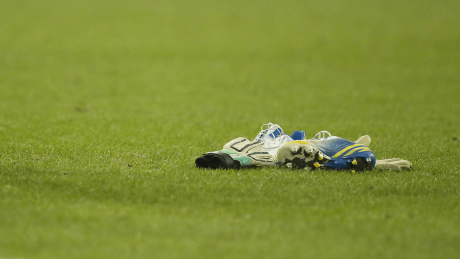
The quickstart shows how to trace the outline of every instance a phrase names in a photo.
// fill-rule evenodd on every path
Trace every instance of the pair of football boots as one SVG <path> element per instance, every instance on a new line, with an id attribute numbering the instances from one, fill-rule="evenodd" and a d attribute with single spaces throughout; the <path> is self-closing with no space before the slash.
<path id="1" fill-rule="evenodd" d="M 318 133 L 311 139 L 307 139 L 305 131 L 296 131 L 291 135 L 285 134 L 281 127 L 276 124 L 269 123 L 262 125 L 261 130 L 254 140 L 250 141 L 245 138 L 238 138 L 226 143 L 221 151 L 209 152 L 196 160 L 196 166 L 204 168 L 235 168 L 251 166 L 286 166 L 291 168 L 295 168 L 311 170 L 324 169 L 361 171 L 370 170 L 376 168 L 398 170 L 411 167 L 411 162 L 397 158 L 395 159 L 377 160 L 374 154 L 368 147 L 371 141 L 370 137 L 366 135 L 353 142 L 339 137 L 333 136 L 328 131 L 322 131 Z"/>
<path id="2" fill-rule="evenodd" d="M 328 169 L 341 170 L 349 169 L 357 171 L 372 170 L 377 162 L 374 153 L 369 149 L 368 144 L 370 144 L 370 136 L 362 136 L 358 141 L 352 142 L 339 137 L 333 136 L 328 131 L 322 131 L 318 133 L 311 139 L 307 139 L 305 131 L 296 131 L 290 136 L 284 133 L 279 125 L 270 123 L 262 125 L 261 131 L 254 140 L 264 143 L 263 151 L 276 155 L 279 164 L 287 167 L 314 170 L 324 168 Z"/>

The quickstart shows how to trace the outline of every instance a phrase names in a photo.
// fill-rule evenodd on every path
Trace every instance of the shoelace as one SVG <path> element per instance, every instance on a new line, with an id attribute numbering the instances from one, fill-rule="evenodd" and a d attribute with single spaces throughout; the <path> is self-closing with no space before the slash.
<path id="1" fill-rule="evenodd" d="M 261 131 L 268 130 L 271 126 L 275 125 L 279 126 L 279 125 L 271 123 L 270 121 L 269 123 L 265 124 L 264 123 L 261 127 Z M 264 130 L 264 126 L 267 126 L 266 130 L 265 128 Z"/>
<path id="2" fill-rule="evenodd" d="M 327 138 L 333 136 L 327 131 L 321 131 L 317 133 L 313 138 L 316 139 L 321 140 L 319 139 Z M 326 138 L 326 133 L 329 136 L 327 137 Z"/>
<path id="3" fill-rule="evenodd" d="M 279 125 L 271 123 L 272 122 L 268 122 L 270 123 L 264 124 L 261 126 L 261 130 L 258 135 L 257 135 L 255 139 L 256 141 L 260 141 L 266 134 L 267 132 L 268 134 L 268 130 L 273 126 L 278 126 L 278 128 L 282 128 Z M 268 128 L 264 129 L 265 125 Z M 274 138 L 277 139 L 279 138 Z"/>

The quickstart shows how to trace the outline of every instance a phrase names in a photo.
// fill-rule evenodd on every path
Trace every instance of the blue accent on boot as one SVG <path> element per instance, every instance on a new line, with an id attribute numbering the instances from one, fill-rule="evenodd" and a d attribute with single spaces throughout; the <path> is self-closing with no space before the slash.
<path id="1" fill-rule="evenodd" d="M 294 131 L 294 132 L 291 136 L 292 139 L 295 140 L 304 140 L 306 136 L 306 135 L 305 131 Z"/>

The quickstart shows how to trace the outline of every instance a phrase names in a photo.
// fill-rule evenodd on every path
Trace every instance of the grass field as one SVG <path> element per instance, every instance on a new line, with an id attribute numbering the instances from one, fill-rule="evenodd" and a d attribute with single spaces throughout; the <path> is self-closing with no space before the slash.
<path id="1" fill-rule="evenodd" d="M 39 258 L 438 258 L 460 258 L 460 182 L 459 177 L 460 95 L 460 1 L 379 1 L 265 1 L 157 0 L 153 1 L 53 0 L 30 1 L 0 0 L 0 205 L 0 259 Z M 236 170 L 198 170 L 193 161 L 204 152 L 220 149 L 225 142 L 240 136 L 254 138 L 263 123 L 279 123 L 287 133 L 301 129 L 311 136 L 322 129 L 351 140 L 368 133 L 373 139 L 371 146 L 378 159 L 399 157 L 410 160 L 415 168 L 410 171 L 375 171 L 356 174 L 329 171 L 319 172 L 294 171 L 283 168 Z"/>

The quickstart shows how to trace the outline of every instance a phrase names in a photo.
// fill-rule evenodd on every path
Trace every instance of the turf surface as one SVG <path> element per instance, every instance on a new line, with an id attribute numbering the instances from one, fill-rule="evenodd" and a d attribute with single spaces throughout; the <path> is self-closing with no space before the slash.
<path id="1" fill-rule="evenodd" d="M 191 1 L 172 0 L 164 1 L 58 1 L 54 0 L 24 1 L 1 0 L 0 16 L 0 258 L 380 258 L 457 258 L 460 251 L 460 183 L 459 179 L 460 93 L 460 1 Z M 292 171 L 284 168 L 245 170 L 197 170 L 193 162 L 201 153 L 220 149 L 225 142 L 240 136 L 254 138 L 261 125 L 270 121 L 279 124 L 288 132 L 303 128 L 310 137 L 322 129 L 351 140 L 368 133 L 373 139 L 371 146 L 378 159 L 400 157 L 414 162 L 412 171 L 374 171 L 365 173 Z"/>

